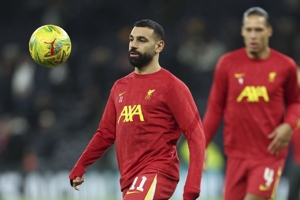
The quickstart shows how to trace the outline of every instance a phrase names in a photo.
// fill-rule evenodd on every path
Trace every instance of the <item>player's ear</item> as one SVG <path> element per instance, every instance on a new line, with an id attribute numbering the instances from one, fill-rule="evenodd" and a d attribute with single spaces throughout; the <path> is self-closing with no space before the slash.
<path id="1" fill-rule="evenodd" d="M 242 24 L 240 31 L 241 36 L 243 36 L 243 26 Z"/>
<path id="2" fill-rule="evenodd" d="M 161 40 L 157 42 L 156 45 L 155 51 L 158 53 L 160 53 L 163 49 L 165 44 L 163 40 Z"/>
<path id="3" fill-rule="evenodd" d="M 270 38 L 273 34 L 273 29 L 271 25 L 270 26 L 269 24 L 268 29 L 269 34 L 268 34 Z"/>

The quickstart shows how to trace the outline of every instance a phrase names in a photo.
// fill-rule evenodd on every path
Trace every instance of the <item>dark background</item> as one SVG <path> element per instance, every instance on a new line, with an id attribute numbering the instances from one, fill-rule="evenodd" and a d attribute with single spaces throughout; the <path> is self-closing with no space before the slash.
<path id="1" fill-rule="evenodd" d="M 213 71 L 217 60 L 223 53 L 243 46 L 243 41 L 240 35 L 240 29 L 243 12 L 251 6 L 260 6 L 267 10 L 271 16 L 271 23 L 274 29 L 274 34 L 270 41 L 271 47 L 292 57 L 300 65 L 300 34 L 299 30 L 300 8 L 300 0 L 237 0 L 223 1 L 211 0 L 207 1 L 199 0 L 157 0 L 147 1 L 143 0 L 121 1 L 97 0 L 52 0 L 48 1 L 34 0 L 1 1 L 0 12 L 0 166 L 0 171 L 15 170 L 22 172 L 53 170 L 70 170 L 94 133 L 100 119 L 111 87 L 114 81 L 130 72 L 134 69 L 129 65 L 127 57 L 128 45 L 128 36 L 134 23 L 139 20 L 148 18 L 158 22 L 164 27 L 166 35 L 166 46 L 160 57 L 160 65 L 168 69 L 185 82 L 190 89 L 195 99 L 201 116 L 204 114 L 208 95 L 212 80 Z M 69 35 L 72 41 L 72 54 L 66 63 L 58 67 L 52 69 L 39 66 L 30 59 L 28 48 L 29 37 L 36 29 L 45 24 L 55 24 L 61 26 Z M 92 167 L 96 169 L 117 170 L 113 147 L 103 158 Z M 221 141 L 223 136 L 219 132 L 214 140 L 222 149 Z"/>

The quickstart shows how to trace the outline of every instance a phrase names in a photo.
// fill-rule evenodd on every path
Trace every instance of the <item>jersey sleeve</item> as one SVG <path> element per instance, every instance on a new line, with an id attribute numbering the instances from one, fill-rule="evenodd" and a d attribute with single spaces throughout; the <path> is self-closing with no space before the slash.
<path id="1" fill-rule="evenodd" d="M 116 112 L 112 95 L 111 91 L 108 101 L 98 128 L 95 133 L 93 137 L 73 168 L 69 176 L 71 181 L 77 177 L 82 177 L 85 172 L 86 172 L 86 168 L 92 164 L 102 156 L 110 146 L 114 144 L 115 138 L 116 116 Z"/>
<path id="2" fill-rule="evenodd" d="M 294 61 L 293 60 L 290 69 L 289 67 L 289 72 L 286 79 L 287 80 L 284 86 L 285 96 L 286 111 L 285 118 L 284 122 L 285 122 L 291 125 L 293 129 L 295 129 L 297 122 L 297 121 L 300 116 L 300 105 L 299 92 L 297 78 L 297 67 Z"/>
<path id="3" fill-rule="evenodd" d="M 222 56 L 219 60 L 215 69 L 213 81 L 211 89 L 208 100 L 208 104 L 204 117 L 203 122 L 203 126 L 205 134 L 206 140 L 206 146 L 208 146 L 216 132 L 219 126 L 222 119 L 223 114 L 226 102 L 227 95 L 228 79 L 226 68 L 227 62 L 229 61 L 223 57 Z"/>
<path id="4" fill-rule="evenodd" d="M 192 96 L 189 90 L 185 84 L 179 81 L 174 84 L 170 84 L 170 90 L 169 90 L 167 103 L 169 108 L 182 132 L 183 132 L 187 140 L 190 154 L 190 162 L 186 182 L 184 188 L 184 192 L 183 196 L 185 200 L 195 199 L 199 196 L 200 192 L 200 188 L 204 158 L 205 144 L 205 138 L 204 134 L 201 120 L 196 106 Z"/>

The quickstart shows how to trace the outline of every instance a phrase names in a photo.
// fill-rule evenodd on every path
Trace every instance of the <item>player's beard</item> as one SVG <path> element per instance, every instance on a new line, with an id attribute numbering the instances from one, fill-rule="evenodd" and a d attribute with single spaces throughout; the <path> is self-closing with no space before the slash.
<path id="1" fill-rule="evenodd" d="M 262 51 L 258 43 L 257 42 L 258 47 L 255 49 L 253 49 L 249 47 L 248 53 L 249 52 L 254 58 L 258 58 L 261 51 Z"/>
<path id="2" fill-rule="evenodd" d="M 128 56 L 130 64 L 134 67 L 141 68 L 145 66 L 152 61 L 154 54 L 146 53 L 143 54 L 133 49 L 132 48 L 129 52 Z M 131 58 L 130 53 L 135 53 L 139 55 L 136 57 L 132 57 Z"/>
<path id="3" fill-rule="evenodd" d="M 251 51 L 249 52 L 252 56 L 257 57 L 258 56 L 258 52 L 256 51 Z"/>
<path id="4" fill-rule="evenodd" d="M 258 59 L 260 55 L 261 51 L 262 50 L 256 49 L 258 50 L 250 50 L 249 53 L 254 57 L 252 58 Z"/>

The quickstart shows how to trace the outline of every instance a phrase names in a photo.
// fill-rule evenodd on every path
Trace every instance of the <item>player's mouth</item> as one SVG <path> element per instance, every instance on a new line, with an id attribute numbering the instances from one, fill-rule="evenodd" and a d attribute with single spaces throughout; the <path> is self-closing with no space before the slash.
<path id="1" fill-rule="evenodd" d="M 139 56 L 138 52 L 132 51 L 129 52 L 130 57 L 138 57 Z"/>
<path id="2" fill-rule="evenodd" d="M 258 48 L 258 44 L 254 42 L 251 42 L 249 46 L 251 47 L 249 48 L 254 48 L 252 49 Z"/>

